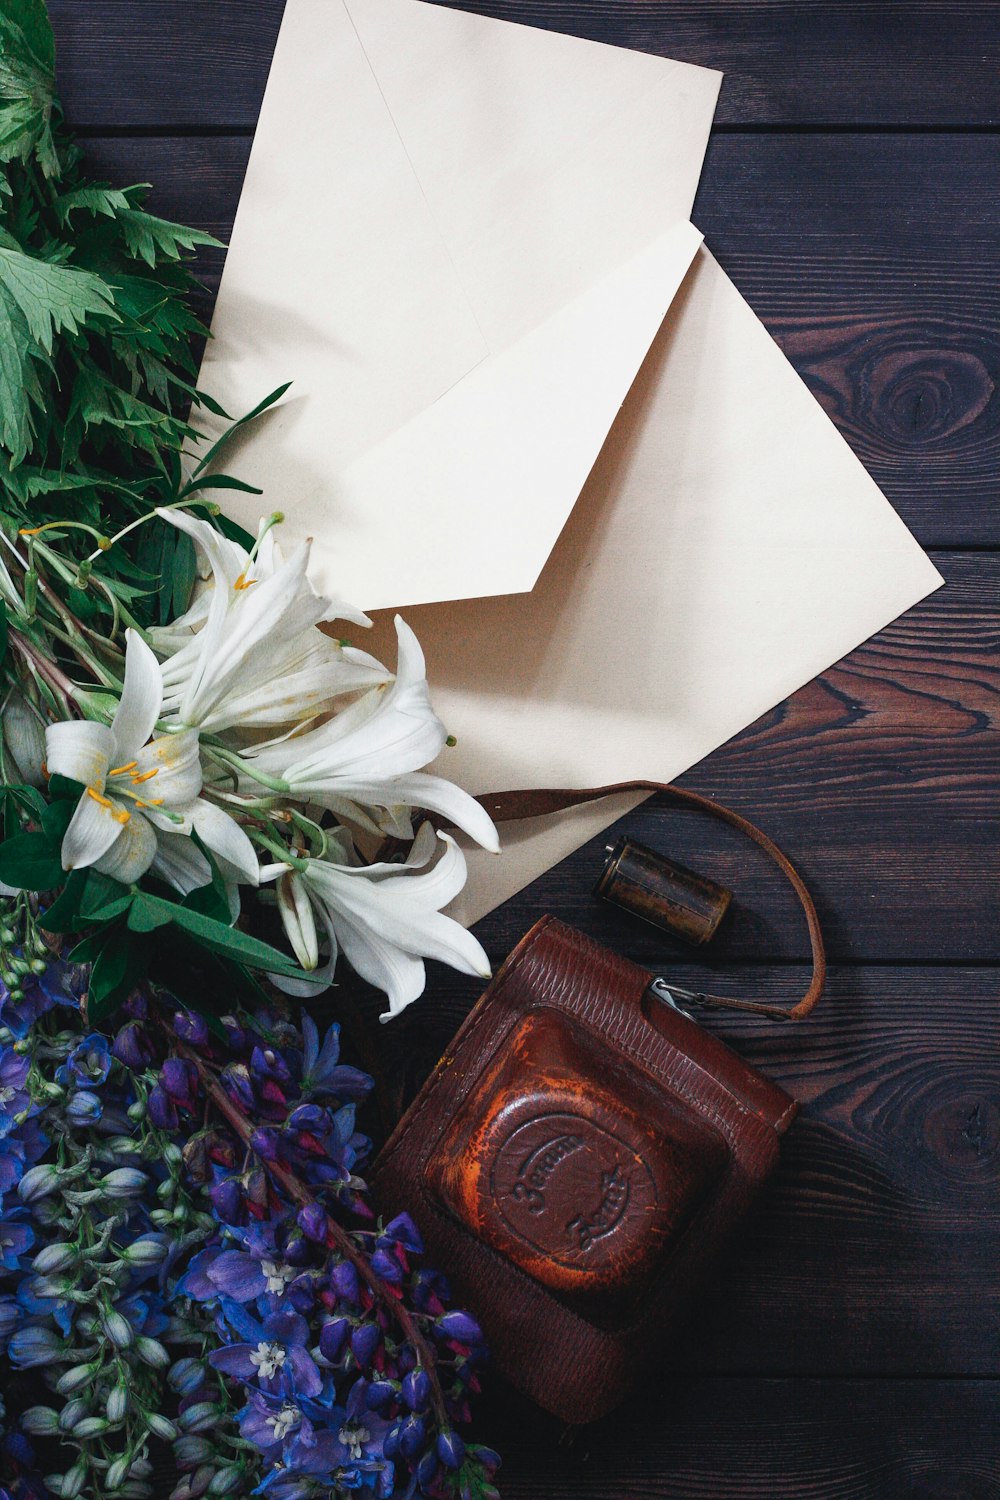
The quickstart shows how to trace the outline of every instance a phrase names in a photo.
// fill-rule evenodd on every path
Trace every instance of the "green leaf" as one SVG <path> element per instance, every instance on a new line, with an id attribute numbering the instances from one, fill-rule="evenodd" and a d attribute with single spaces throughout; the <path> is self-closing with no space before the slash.
<path id="1" fill-rule="evenodd" d="M 185 498 L 194 493 L 207 489 L 224 489 L 259 495 L 263 494 L 263 490 L 233 476 L 222 474 L 212 474 L 193 479 L 185 486 L 178 498 Z"/>
<path id="2" fill-rule="evenodd" d="M 54 203 L 55 216 L 63 226 L 70 225 L 74 212 L 83 211 L 93 216 L 100 215 L 114 218 L 121 212 L 130 209 L 130 203 L 125 191 L 99 185 L 94 185 L 75 189 L 60 196 Z"/>
<path id="3" fill-rule="evenodd" d="M 289 380 L 274 390 L 249 412 L 234 422 L 216 441 L 204 455 L 193 471 L 194 478 L 203 472 L 217 455 L 232 439 L 241 428 L 255 420 L 284 396 L 292 384 Z"/>
<path id="4" fill-rule="evenodd" d="M 0 665 L 5 660 L 9 642 L 9 620 L 6 602 L 0 597 Z"/>
<path id="5" fill-rule="evenodd" d="M 61 886 L 66 877 L 57 850 L 44 832 L 33 832 L 17 835 L 0 845 L 0 881 L 14 888 L 32 891 L 42 891 Z"/>
<path id="6" fill-rule="evenodd" d="M 75 798 L 65 798 L 48 803 L 41 815 L 42 828 L 54 852 L 59 850 L 68 827 L 77 809 L 79 798 L 79 791 Z"/>
<path id="7" fill-rule="evenodd" d="M 211 952 L 256 969 L 302 977 L 299 968 L 277 949 L 223 922 L 192 909 L 143 892 L 136 899 L 129 913 L 129 925 L 133 930 L 148 931 L 171 922 Z"/>
<path id="8" fill-rule="evenodd" d="M 60 165 L 52 133 L 55 47 L 43 0 L 5 0 L 0 24 L 0 162 L 37 160 L 46 178 L 59 176 Z"/>
<path id="9" fill-rule="evenodd" d="M 52 354 L 54 333 L 65 332 L 74 334 L 92 318 L 118 320 L 111 290 L 103 280 L 90 272 L 48 262 L 5 246 L 0 246 L 0 288 L 7 300 L 19 309 L 26 321 L 31 339 L 47 354 Z"/>
<path id="10" fill-rule="evenodd" d="M 104 923 L 125 912 L 135 899 L 133 891 L 117 881 L 95 870 L 90 870 L 86 888 L 80 903 L 80 916 L 85 923 Z"/>
<path id="11" fill-rule="evenodd" d="M 179 909 L 175 903 L 141 892 L 134 897 L 127 918 L 129 930 L 139 933 L 148 933 L 168 924 L 174 919 L 174 912 Z"/>
<path id="12" fill-rule="evenodd" d="M 61 893 L 57 898 L 38 919 L 39 925 L 48 931 L 61 934 L 70 934 L 76 932 L 84 924 L 80 917 L 80 904 L 90 872 L 86 870 L 75 870 L 69 876 Z"/>
<path id="13" fill-rule="evenodd" d="M 97 1026 L 112 1016 L 143 977 L 147 968 L 148 952 L 143 945 L 136 943 L 123 925 L 117 924 L 109 929 L 105 929 L 106 939 L 93 964 L 88 992 L 87 1011 L 90 1024 Z"/>
<path id="14" fill-rule="evenodd" d="M 55 772 L 49 779 L 48 784 L 49 799 L 53 801 L 69 801 L 76 802 L 86 792 L 83 784 Z"/>
<path id="15" fill-rule="evenodd" d="M 126 207 L 124 211 L 118 212 L 116 218 L 130 255 L 154 268 L 160 257 L 175 261 L 180 259 L 183 251 L 191 252 L 197 247 L 225 248 L 222 243 L 209 234 L 164 220 L 132 207 Z"/>

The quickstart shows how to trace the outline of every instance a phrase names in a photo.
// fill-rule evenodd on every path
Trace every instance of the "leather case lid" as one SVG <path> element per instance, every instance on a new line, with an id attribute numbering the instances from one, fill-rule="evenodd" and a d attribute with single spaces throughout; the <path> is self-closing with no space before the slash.
<path id="1" fill-rule="evenodd" d="M 777 1160 L 778 1138 L 796 1111 L 793 1101 L 695 1023 L 646 994 L 650 975 L 550 917 L 529 932 L 485 992 L 378 1159 L 372 1187 L 386 1213 L 409 1210 L 424 1232 L 429 1252 L 449 1273 L 483 1326 L 500 1370 L 542 1405 L 570 1422 L 589 1420 L 614 1406 L 660 1351 L 665 1331 L 684 1309 L 694 1284 Z"/>

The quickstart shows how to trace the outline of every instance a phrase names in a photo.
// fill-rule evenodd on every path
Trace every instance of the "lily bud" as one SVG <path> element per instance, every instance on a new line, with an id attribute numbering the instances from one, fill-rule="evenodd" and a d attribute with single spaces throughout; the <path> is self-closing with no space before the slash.
<path id="1" fill-rule="evenodd" d="M 277 898 L 279 911 L 288 940 L 299 963 L 304 970 L 311 971 L 317 967 L 319 956 L 318 936 L 312 904 L 302 882 L 293 871 L 289 871 L 280 877 L 277 887 Z"/>

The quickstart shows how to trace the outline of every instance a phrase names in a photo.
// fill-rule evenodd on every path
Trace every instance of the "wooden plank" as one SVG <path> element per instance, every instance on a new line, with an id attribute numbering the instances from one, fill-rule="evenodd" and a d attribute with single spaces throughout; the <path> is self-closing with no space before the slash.
<path id="1" fill-rule="evenodd" d="M 997 911 L 1000 863 L 996 834 L 1000 753 L 1000 559 L 994 554 L 938 554 L 947 586 L 693 769 L 683 782 L 736 806 L 767 829 L 798 863 L 818 900 L 831 954 L 838 959 L 898 962 L 996 962 L 1000 956 Z M 715 967 L 737 957 L 807 957 L 802 919 L 782 876 L 740 839 L 709 821 L 652 801 L 623 821 L 620 830 L 733 887 L 738 897 L 711 951 Z M 603 835 L 542 876 L 532 887 L 532 908 L 593 926 L 597 933 L 619 931 L 618 917 L 589 894 L 603 862 Z M 522 914 L 513 901 L 480 923 L 481 936 L 501 949 L 511 946 Z M 646 962 L 664 951 L 657 929 L 635 924 L 634 945 Z"/>
<path id="2" fill-rule="evenodd" d="M 505 1500 L 732 1500 L 928 1500 L 985 1500 L 996 1493 L 1000 1472 L 997 1425 L 1000 1414 L 1000 1387 L 991 1381 L 863 1381 L 680 1379 L 647 1388 L 618 1412 L 589 1428 L 564 1432 L 525 1403 L 500 1394 L 482 1408 L 479 1430 L 505 1457 L 499 1480 Z"/>
<path id="3" fill-rule="evenodd" d="M 1000 1223 L 1000 1030 L 995 973 L 982 969 L 834 968 L 826 996 L 807 1023 L 783 1026 L 738 1015 L 702 1012 L 699 1019 L 792 1093 L 804 1108 L 786 1141 L 778 1173 L 693 1309 L 694 1326 L 669 1341 L 664 1360 L 674 1372 L 847 1375 L 904 1373 L 1000 1375 L 1000 1352 L 995 1313 L 1000 1284 L 996 1246 Z M 482 986 L 435 966 L 426 995 L 376 1036 L 382 1067 L 407 1070 L 414 1086 L 434 1063 Z M 782 967 L 741 971 L 729 977 L 729 991 L 790 1003 L 806 988 L 807 969 Z M 632 957 L 645 957 L 624 924 L 615 935 L 583 920 L 578 924 Z M 656 966 L 687 986 L 699 971 L 662 958 Z M 542 909 L 526 897 L 520 905 L 522 932 Z"/>
<path id="4" fill-rule="evenodd" d="M 1000 117 L 996 0 L 916 0 L 906 5 L 878 0 L 662 0 L 483 0 L 463 8 L 721 69 L 727 73 L 717 119 L 728 125 L 991 125 Z M 214 0 L 213 5 L 189 7 L 178 0 L 90 0 L 50 0 L 59 46 L 60 82 L 70 117 L 81 125 L 250 127 L 255 123 L 282 10 L 282 0 Z"/>
<path id="5" fill-rule="evenodd" d="M 996 546 L 1000 540 L 995 478 L 1000 450 L 1000 296 L 994 269 L 1000 249 L 1000 200 L 985 188 L 1000 178 L 1000 137 L 784 136 L 715 138 L 695 211 L 709 243 L 903 517 L 926 545 Z M 115 181 L 153 180 L 159 210 L 228 238 L 251 143 L 240 137 L 126 140 L 99 138 L 86 143 L 94 168 Z M 222 254 L 204 260 L 207 279 L 216 284 Z"/>

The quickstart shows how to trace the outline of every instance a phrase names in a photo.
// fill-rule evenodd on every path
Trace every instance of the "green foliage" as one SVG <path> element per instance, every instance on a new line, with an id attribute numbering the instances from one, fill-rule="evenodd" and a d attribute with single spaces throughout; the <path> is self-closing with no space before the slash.
<path id="1" fill-rule="evenodd" d="M 6 0 L 0 18 L 0 509 L 21 525 L 36 526 L 53 519 L 66 489 L 73 488 L 75 516 L 101 529 L 175 498 L 181 446 L 198 438 L 187 416 L 202 403 L 194 387 L 196 342 L 205 334 L 188 301 L 196 284 L 185 259 L 198 248 L 218 244 L 210 235 L 170 223 L 144 210 L 145 184 L 118 189 L 86 178 L 79 153 L 63 128 L 54 94 L 54 43 L 43 0 Z"/>

